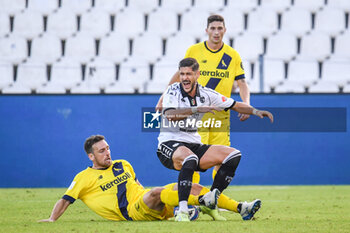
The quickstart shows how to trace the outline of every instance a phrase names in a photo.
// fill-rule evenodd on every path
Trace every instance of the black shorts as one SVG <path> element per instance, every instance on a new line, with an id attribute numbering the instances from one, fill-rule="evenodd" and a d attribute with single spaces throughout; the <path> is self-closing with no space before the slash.
<path id="1" fill-rule="evenodd" d="M 191 150 L 194 154 L 198 156 L 199 160 L 200 162 L 200 160 L 207 150 L 209 149 L 210 145 L 204 144 L 188 143 L 176 141 L 167 141 L 160 144 L 157 150 L 157 155 L 162 164 L 167 168 L 176 170 L 174 167 L 172 158 L 173 154 L 179 146 L 184 146 Z M 201 169 L 199 166 L 199 162 L 198 165 L 196 169 L 196 171 L 205 171 L 208 169 Z"/>

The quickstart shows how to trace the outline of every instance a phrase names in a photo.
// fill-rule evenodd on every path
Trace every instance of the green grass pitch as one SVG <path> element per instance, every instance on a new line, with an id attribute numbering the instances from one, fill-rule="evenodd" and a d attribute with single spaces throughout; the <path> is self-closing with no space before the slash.
<path id="1" fill-rule="evenodd" d="M 87 208 L 80 200 L 76 202 L 68 208 L 64 215 L 55 223 L 37 223 L 39 219 L 48 218 L 55 203 L 63 194 L 66 189 L 0 189 L 0 232 L 13 232 L 17 233 L 26 232 L 128 232 L 150 233 L 167 232 L 179 232 L 204 233 L 215 232 L 219 233 L 230 232 L 291 232 L 295 233 L 304 232 L 350 232 L 350 186 L 230 186 L 224 193 L 238 201 L 251 200 L 259 197 L 262 201 L 262 207 L 253 221 L 242 221 L 239 214 L 228 212 L 221 212 L 229 221 L 223 222 L 214 222 L 207 216 L 200 215 L 199 220 L 188 223 L 179 223 L 171 221 L 145 222 L 116 222 L 105 220 L 100 217 Z"/>

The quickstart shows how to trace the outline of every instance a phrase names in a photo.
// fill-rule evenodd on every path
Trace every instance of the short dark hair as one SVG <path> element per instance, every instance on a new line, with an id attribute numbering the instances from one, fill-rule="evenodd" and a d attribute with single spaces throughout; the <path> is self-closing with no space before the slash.
<path id="1" fill-rule="evenodd" d="M 199 69 L 199 65 L 196 59 L 192 58 L 184 58 L 186 59 L 182 59 L 179 63 L 179 70 L 182 67 L 191 67 L 192 69 L 192 71 L 197 71 Z"/>
<path id="2" fill-rule="evenodd" d="M 209 24 L 216 21 L 223 22 L 223 23 L 225 27 L 225 22 L 223 17 L 220 15 L 212 15 L 208 17 L 207 22 L 207 29 L 209 25 Z"/>
<path id="3" fill-rule="evenodd" d="M 105 137 L 101 135 L 93 135 L 91 136 L 85 140 L 84 147 L 85 152 L 88 154 L 92 153 L 93 152 L 92 147 L 94 144 L 100 141 L 105 140 Z"/>

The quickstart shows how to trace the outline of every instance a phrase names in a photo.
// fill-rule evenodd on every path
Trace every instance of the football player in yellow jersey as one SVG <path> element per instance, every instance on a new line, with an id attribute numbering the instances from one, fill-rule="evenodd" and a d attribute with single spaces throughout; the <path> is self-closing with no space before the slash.
<path id="1" fill-rule="evenodd" d="M 84 148 L 94 166 L 89 167 L 76 175 L 73 181 L 63 196 L 55 205 L 49 218 L 40 220 L 38 222 L 53 222 L 57 220 L 76 199 L 80 199 L 93 211 L 104 218 L 117 221 L 126 220 L 141 220 L 146 221 L 161 220 L 165 220 L 173 216 L 173 207 L 178 205 L 177 183 L 170 184 L 164 187 L 158 187 L 151 189 L 146 189 L 140 184 L 130 163 L 124 160 L 116 160 L 112 161 L 109 146 L 102 135 L 93 135 L 85 141 Z M 203 213 L 208 214 L 215 220 L 226 220 L 217 212 L 217 207 L 224 208 L 241 214 L 243 220 L 248 220 L 252 218 L 260 205 L 260 199 L 249 203 L 245 202 L 239 203 L 222 194 L 219 199 L 208 189 L 198 184 L 193 186 L 189 200 L 189 205 L 201 205 L 200 209 Z M 190 221 L 189 216 L 183 216 L 179 215 L 174 219 L 178 221 Z"/>
<path id="2" fill-rule="evenodd" d="M 215 90 L 226 97 L 230 97 L 235 80 L 238 85 L 242 101 L 250 105 L 250 92 L 246 82 L 241 58 L 237 51 L 228 45 L 223 43 L 223 37 L 226 31 L 224 19 L 221 15 L 210 15 L 207 20 L 207 25 L 206 32 L 208 35 L 208 40 L 196 44 L 189 47 L 185 54 L 185 58 L 190 57 L 195 58 L 198 62 L 200 66 L 200 76 L 197 83 Z M 214 116 L 215 120 L 219 120 L 223 123 L 221 129 L 226 128 L 225 132 L 219 132 L 216 130 L 210 128 L 199 130 L 199 133 L 203 144 L 230 146 L 230 112 L 221 111 L 216 113 Z M 176 72 L 169 83 L 169 85 L 175 82 L 179 82 L 179 73 Z M 239 114 L 240 120 L 244 121 L 250 117 L 246 114 Z M 156 109 L 161 111 L 162 96 L 157 104 Z M 199 175 L 195 174 L 193 182 L 199 183 Z M 208 117 L 213 118 L 213 114 L 206 114 L 203 118 L 204 122 Z M 213 179 L 218 169 L 217 166 L 213 171 Z"/>

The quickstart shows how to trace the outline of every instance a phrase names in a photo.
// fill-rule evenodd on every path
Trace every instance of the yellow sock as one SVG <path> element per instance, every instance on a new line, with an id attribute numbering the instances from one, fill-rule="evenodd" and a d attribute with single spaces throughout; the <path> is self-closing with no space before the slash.
<path id="1" fill-rule="evenodd" d="M 179 202 L 178 196 L 178 192 L 179 191 L 166 188 L 162 190 L 160 197 L 162 202 L 168 205 L 173 206 L 178 206 Z M 198 196 L 190 195 L 188 201 L 188 205 L 199 205 L 198 198 Z"/>
<path id="2" fill-rule="evenodd" d="M 237 207 L 239 203 L 239 202 L 236 201 L 230 198 L 224 194 L 222 193 L 219 198 L 218 201 L 218 207 L 221 208 L 236 212 L 238 213 Z M 210 189 L 203 187 L 200 193 L 200 195 L 204 195 L 206 193 L 210 191 Z"/>
<path id="3" fill-rule="evenodd" d="M 192 182 L 192 183 L 196 183 L 199 184 L 200 178 L 200 173 L 197 171 L 195 171 L 193 175 Z"/>
<path id="4" fill-rule="evenodd" d="M 212 175 L 212 179 L 214 180 L 217 173 L 218 172 L 214 169 L 213 168 Z"/>

